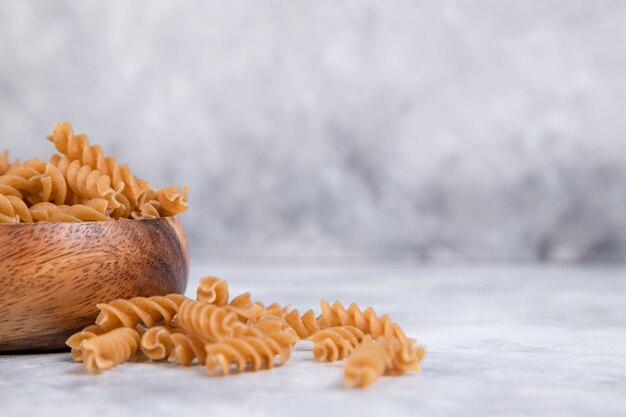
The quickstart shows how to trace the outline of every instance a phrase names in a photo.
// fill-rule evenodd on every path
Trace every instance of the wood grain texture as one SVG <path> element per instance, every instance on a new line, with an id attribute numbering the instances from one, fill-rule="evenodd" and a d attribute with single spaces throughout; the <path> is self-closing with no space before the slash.
<path id="1" fill-rule="evenodd" d="M 0 226 L 0 351 L 43 351 L 64 349 L 66 337 L 95 321 L 97 314 L 96 303 L 122 298 L 183 293 L 187 284 L 189 264 L 188 246 L 182 224 L 176 216 L 149 220 L 121 220 L 106 222 L 13 224 Z"/>

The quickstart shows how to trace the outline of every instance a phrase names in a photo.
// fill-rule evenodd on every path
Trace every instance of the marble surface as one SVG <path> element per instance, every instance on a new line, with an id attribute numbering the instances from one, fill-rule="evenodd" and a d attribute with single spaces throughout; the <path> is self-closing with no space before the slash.
<path id="1" fill-rule="evenodd" d="M 120 0 L 0 0 L 0 149 L 7 146 L 20 158 L 49 155 L 53 148 L 43 139 L 56 121 L 66 120 L 155 185 L 191 183 L 191 211 L 185 215 L 194 252 L 243 259 L 394 257 L 447 260 L 626 260 L 626 161 L 623 105 L 626 101 L 626 55 L 621 44 L 626 37 L 626 3 L 619 0 L 472 1 L 286 0 L 152 0 L 148 2 Z"/>
<path id="2" fill-rule="evenodd" d="M 251 290 L 256 299 L 292 303 L 301 309 L 317 307 L 321 297 L 373 306 L 380 312 L 386 312 L 429 348 L 421 374 L 382 378 L 373 388 L 361 391 L 348 389 L 343 385 L 341 364 L 317 364 L 313 360 L 310 345 L 298 345 L 291 361 L 275 370 L 224 377 L 207 377 L 201 367 L 184 368 L 163 364 L 133 362 L 93 377 L 69 359 L 69 354 L 0 355 L 0 414 L 8 416 L 69 415 L 135 416 L 142 415 L 318 416 L 323 415 L 384 416 L 466 416 L 470 415 L 545 416 L 626 416 L 626 268 L 618 267 L 430 267 L 376 265 L 356 267 L 287 267 L 207 265 L 192 268 L 192 278 L 212 273 L 228 280 L 233 293 Z"/>

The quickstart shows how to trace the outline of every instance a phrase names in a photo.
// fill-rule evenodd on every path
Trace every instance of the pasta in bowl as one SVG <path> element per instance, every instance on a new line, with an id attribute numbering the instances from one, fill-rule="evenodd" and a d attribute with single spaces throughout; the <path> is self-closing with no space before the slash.
<path id="1" fill-rule="evenodd" d="M 43 351 L 64 349 L 67 336 L 91 323 L 97 315 L 96 303 L 102 300 L 185 292 L 189 265 L 188 245 L 182 223 L 176 215 L 187 210 L 188 187 L 170 186 L 154 190 L 148 182 L 135 176 L 126 165 L 119 165 L 114 157 L 104 156 L 101 147 L 90 145 L 85 135 L 74 134 L 69 123 L 58 123 L 47 138 L 58 151 L 46 163 L 38 158 L 22 162 L 9 160 L 7 151 L 0 153 L 0 351 Z"/>

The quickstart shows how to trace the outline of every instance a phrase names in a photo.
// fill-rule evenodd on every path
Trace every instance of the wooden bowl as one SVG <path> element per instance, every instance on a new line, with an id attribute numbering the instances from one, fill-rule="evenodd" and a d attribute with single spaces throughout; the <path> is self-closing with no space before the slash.
<path id="1" fill-rule="evenodd" d="M 65 349 L 65 341 L 69 335 L 94 322 L 98 312 L 95 304 L 119 298 L 184 293 L 187 284 L 189 264 L 188 246 L 182 224 L 176 216 L 150 220 L 121 220 L 106 222 L 14 224 L 0 224 L 0 351 L 47 351 Z"/>

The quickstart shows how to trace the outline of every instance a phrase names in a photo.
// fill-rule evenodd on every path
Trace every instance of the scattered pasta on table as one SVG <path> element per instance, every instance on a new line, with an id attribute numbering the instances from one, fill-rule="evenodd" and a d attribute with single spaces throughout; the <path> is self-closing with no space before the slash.
<path id="1" fill-rule="evenodd" d="M 267 305 L 253 298 L 249 292 L 230 299 L 227 282 L 216 277 L 201 278 L 194 300 L 179 294 L 148 297 L 135 297 L 127 300 L 119 299 L 96 305 L 100 311 L 95 323 L 71 336 L 66 343 L 72 350 L 72 358 L 85 366 L 90 371 L 106 370 L 129 360 L 138 353 L 155 362 L 166 361 L 186 366 L 202 365 L 210 375 L 215 376 L 274 368 L 288 362 L 294 347 L 300 340 L 311 340 L 314 360 L 325 362 L 344 360 L 344 380 L 349 387 L 366 388 L 383 375 L 399 375 L 420 370 L 426 349 L 414 339 L 406 336 L 403 330 L 386 315 L 379 316 L 371 307 L 363 310 L 354 303 L 347 308 L 337 301 L 332 304 L 322 299 L 319 316 L 311 309 L 302 315 L 295 309 L 275 303 Z"/>

